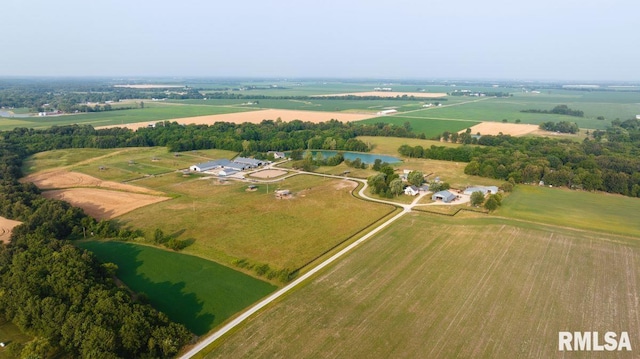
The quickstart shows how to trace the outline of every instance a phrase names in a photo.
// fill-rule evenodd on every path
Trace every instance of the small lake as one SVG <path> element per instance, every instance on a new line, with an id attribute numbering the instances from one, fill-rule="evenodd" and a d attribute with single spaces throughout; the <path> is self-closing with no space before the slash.
<path id="1" fill-rule="evenodd" d="M 326 158 L 334 156 L 339 152 L 343 153 L 344 158 L 352 161 L 358 158 L 364 163 L 369 164 L 373 164 L 377 158 L 383 162 L 392 163 L 397 163 L 402 161 L 398 158 L 387 155 L 367 153 L 357 152 L 342 151 L 324 150 L 312 150 L 311 152 L 314 157 L 319 153 L 320 153 Z M 287 151 L 287 155 L 291 154 Z M 308 152 L 306 150 L 305 154 Z"/>

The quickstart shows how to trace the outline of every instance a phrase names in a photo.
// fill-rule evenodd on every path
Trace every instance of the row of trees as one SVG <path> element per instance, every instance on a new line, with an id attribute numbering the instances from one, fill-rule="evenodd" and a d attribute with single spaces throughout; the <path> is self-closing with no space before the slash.
<path id="1" fill-rule="evenodd" d="M 99 263 L 93 255 L 68 243 L 66 239 L 82 238 L 84 234 L 93 232 L 94 236 L 112 238 L 131 238 L 144 235 L 139 231 L 121 228 L 109 221 L 97 221 L 65 202 L 41 197 L 38 189 L 32 184 L 19 182 L 21 161 L 26 156 L 41 148 L 52 149 L 58 144 L 52 135 L 61 129 L 32 132 L 35 138 L 48 139 L 34 147 L 28 132 L 19 137 L 16 133 L 4 133 L 0 142 L 0 215 L 24 222 L 14 228 L 9 245 L 0 245 L 0 314 L 36 339 L 25 345 L 11 343 L 7 349 L 18 357 L 48 358 L 53 351 L 71 357 L 92 357 L 109 358 L 122 357 L 153 358 L 173 356 L 193 337 L 184 326 L 170 322 L 168 318 L 143 302 L 135 300 L 129 292 L 116 286 L 113 279 L 115 265 Z M 73 130 L 66 135 L 73 136 Z"/>
<path id="2" fill-rule="evenodd" d="M 558 132 L 563 133 L 571 133 L 573 134 L 578 133 L 579 129 L 578 124 L 565 121 L 556 122 L 550 121 L 548 122 L 544 122 L 539 125 L 540 129 L 548 131 Z"/>
<path id="3" fill-rule="evenodd" d="M 570 109 L 567 105 L 557 105 L 551 110 L 545 110 L 533 109 L 523 110 L 520 112 L 527 113 L 532 113 L 553 114 L 564 115 L 578 117 L 584 117 L 584 112 L 580 110 L 574 110 Z"/>
<path id="4" fill-rule="evenodd" d="M 633 119 L 618 123 L 605 131 L 595 131 L 592 137 L 580 142 L 539 137 L 512 137 L 508 135 L 482 136 L 477 142 L 480 146 L 464 146 L 453 148 L 434 146 L 428 149 L 403 145 L 398 149 L 401 154 L 416 157 L 453 161 L 468 162 L 464 173 L 512 181 L 514 183 L 537 183 L 541 181 L 549 185 L 583 189 L 591 191 L 597 190 L 637 197 L 640 197 L 640 121 Z"/>

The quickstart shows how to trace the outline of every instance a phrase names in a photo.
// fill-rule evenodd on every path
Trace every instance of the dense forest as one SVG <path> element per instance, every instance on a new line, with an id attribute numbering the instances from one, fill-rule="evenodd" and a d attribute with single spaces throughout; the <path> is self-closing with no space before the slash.
<path id="1" fill-rule="evenodd" d="M 545 185 L 561 186 L 592 191 L 602 191 L 636 197 L 640 197 L 640 120 L 632 119 L 622 122 L 617 120 L 605 131 L 594 131 L 591 137 L 580 142 L 539 137 L 513 137 L 508 135 L 482 136 L 476 141 L 479 146 L 464 146 L 453 148 L 446 148 L 442 146 L 432 146 L 426 149 L 421 147 L 404 145 L 399 148 L 399 152 L 406 156 L 452 161 L 469 162 L 464 170 L 466 174 L 507 180 L 513 183 L 538 183 L 542 181 Z"/>
<path id="2" fill-rule="evenodd" d="M 193 337 L 184 326 L 170 322 L 167 317 L 143 302 L 134 299 L 131 293 L 116 286 L 112 278 L 115 273 L 114 265 L 101 265 L 93 255 L 70 244 L 64 240 L 78 238 L 88 231 L 99 237 L 133 238 L 142 234 L 126 229 L 122 229 L 108 221 L 97 222 L 82 211 L 64 202 L 41 197 L 37 188 L 31 183 L 19 183 L 21 159 L 35 152 L 16 139 L 29 137 L 14 131 L 13 135 L 4 134 L 0 147 L 0 215 L 22 221 L 21 225 L 15 227 L 9 244 L 0 246 L 0 314 L 36 339 L 24 345 L 13 343 L 6 349 L 15 356 L 33 358 L 46 358 L 54 351 L 73 357 L 118 358 L 144 357 L 153 358 L 173 356 Z M 57 143 L 51 141 L 40 144 L 39 148 L 54 149 Z M 43 136 L 51 136 L 50 130 L 39 132 Z"/>

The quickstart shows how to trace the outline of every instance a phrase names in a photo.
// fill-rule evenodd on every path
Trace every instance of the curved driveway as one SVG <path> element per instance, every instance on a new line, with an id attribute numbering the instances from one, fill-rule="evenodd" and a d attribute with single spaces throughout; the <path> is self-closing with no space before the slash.
<path id="1" fill-rule="evenodd" d="M 359 193 L 360 196 L 370 201 L 388 204 L 403 208 L 403 211 L 394 216 L 378 226 L 362 237 L 307 272 L 292 282 L 278 290 L 246 310 L 241 314 L 202 340 L 186 353 L 181 356 L 181 358 L 190 358 L 227 333 L 248 318 L 269 304 L 311 277 L 321 270 L 346 254 L 410 211 L 419 201 L 427 193 L 423 192 L 414 199 L 411 204 L 399 204 L 394 202 L 376 199 L 368 197 L 364 192 L 368 186 L 367 180 L 340 176 L 293 170 L 296 172 L 276 180 L 266 181 L 256 181 L 265 183 L 276 181 L 296 175 L 301 174 L 313 175 L 339 179 L 343 179 L 360 182 L 364 184 Z"/>

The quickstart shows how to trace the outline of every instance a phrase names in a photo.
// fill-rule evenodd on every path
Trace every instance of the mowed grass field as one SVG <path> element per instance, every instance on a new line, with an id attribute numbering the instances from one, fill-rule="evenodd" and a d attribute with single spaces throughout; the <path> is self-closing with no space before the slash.
<path id="1" fill-rule="evenodd" d="M 629 236 L 640 237 L 640 223 L 637 219 L 637 215 L 640 211 L 640 199 L 612 194 L 577 191 L 565 189 L 534 186 L 518 185 L 513 192 L 504 199 L 501 207 L 494 213 L 497 215 L 526 221 L 541 222 L 555 225 Z"/>
<path id="2" fill-rule="evenodd" d="M 224 266 L 204 259 L 151 247 L 122 242 L 104 241 L 79 241 L 75 244 L 94 253 L 100 261 L 115 263 L 118 267 L 117 276 L 132 290 L 138 293 L 145 293 L 154 307 L 168 315 L 171 320 L 184 324 L 189 330 L 198 335 L 202 335 L 243 309 L 275 290 L 275 286 Z"/>
<path id="3" fill-rule="evenodd" d="M 221 184 L 217 178 L 198 177 L 186 178 L 176 174 L 143 179 L 131 183 L 174 195 L 174 199 L 142 208 L 118 217 L 123 222 L 152 234 L 156 227 L 183 240 L 193 239 L 194 243 L 185 249 L 184 253 L 189 253 L 230 265 L 236 260 L 245 259 L 254 264 L 266 264 L 275 269 L 296 269 L 337 244 L 353 235 L 392 211 L 392 206 L 362 201 L 351 195 L 351 190 L 356 186 L 354 182 L 306 175 L 294 176 L 269 185 L 257 183 L 258 191 L 246 192 L 247 184 L 231 181 Z M 274 192 L 277 188 L 290 190 L 294 196 L 289 199 L 275 199 Z"/>
<path id="4" fill-rule="evenodd" d="M 640 319 L 640 249 L 636 240 L 624 240 L 606 235 L 523 224 L 514 221 L 491 218 L 452 218 L 414 213 L 407 215 L 298 290 L 258 315 L 232 334 L 212 346 L 206 358 L 250 357 L 255 358 L 289 357 L 304 358 L 521 358 L 602 357 L 601 353 L 558 353 L 558 331 L 628 331 L 633 350 L 639 345 Z M 619 352 L 612 356 L 626 358 L 636 357 L 634 352 Z"/>

